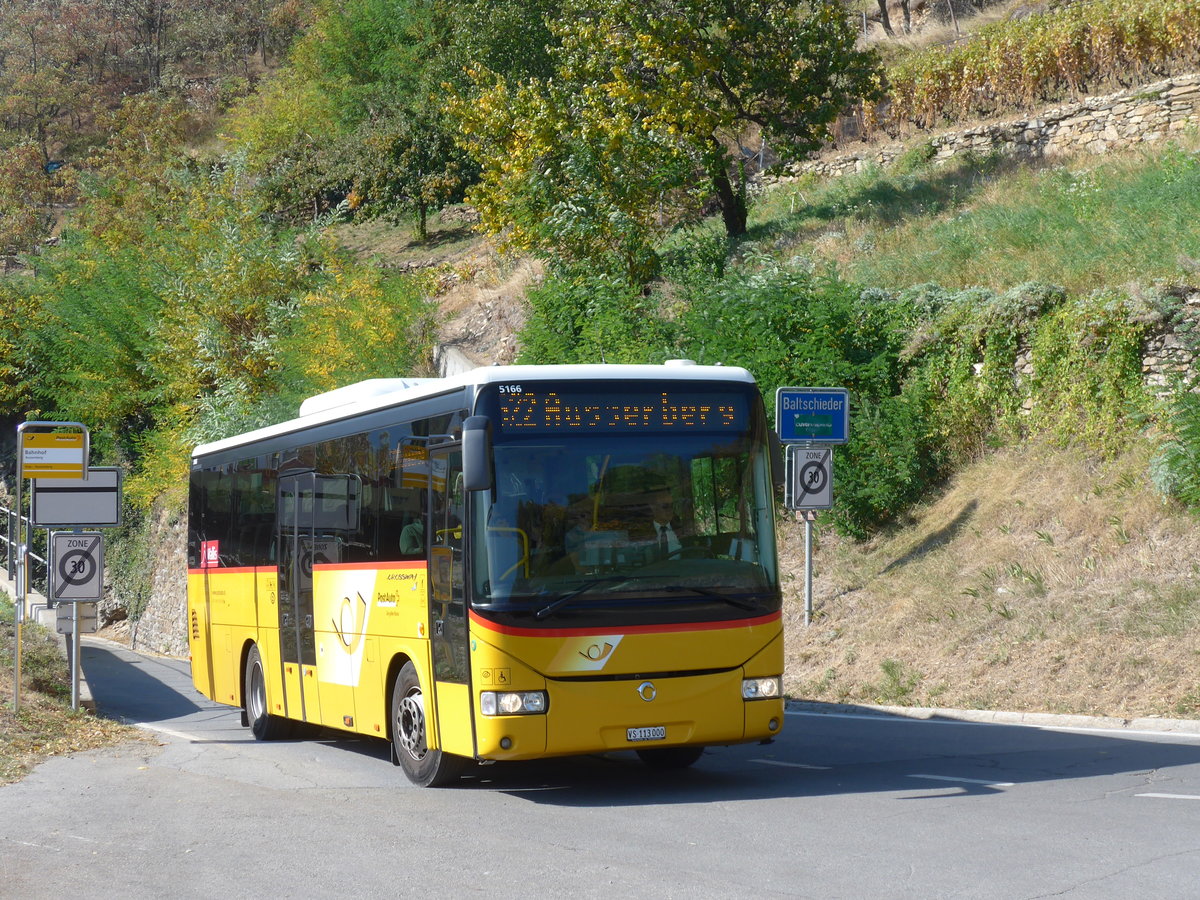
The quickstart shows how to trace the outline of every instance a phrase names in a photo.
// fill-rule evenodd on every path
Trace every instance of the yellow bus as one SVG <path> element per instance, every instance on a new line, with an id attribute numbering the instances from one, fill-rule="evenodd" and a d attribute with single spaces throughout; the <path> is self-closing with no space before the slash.
<path id="1" fill-rule="evenodd" d="M 243 710 L 243 722 L 259 740 L 287 737 L 298 722 L 389 740 L 394 762 L 419 786 L 451 784 L 467 764 L 632 750 L 653 767 L 685 767 L 698 760 L 705 746 L 772 740 L 783 724 L 781 599 L 775 542 L 772 440 L 756 383 L 745 369 L 675 361 L 659 366 L 493 366 L 442 379 L 376 379 L 310 398 L 295 419 L 195 448 L 190 476 L 188 622 L 193 680 L 202 695 Z"/>

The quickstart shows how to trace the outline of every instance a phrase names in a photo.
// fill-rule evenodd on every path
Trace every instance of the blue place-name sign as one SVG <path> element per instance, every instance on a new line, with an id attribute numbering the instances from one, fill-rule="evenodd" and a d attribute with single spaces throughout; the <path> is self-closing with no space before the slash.
<path id="1" fill-rule="evenodd" d="M 849 404 L 848 391 L 843 388 L 822 388 L 782 387 L 777 389 L 776 400 L 776 413 L 777 431 L 783 443 L 816 442 L 831 444 L 843 444 L 848 441 L 849 423 Z"/>

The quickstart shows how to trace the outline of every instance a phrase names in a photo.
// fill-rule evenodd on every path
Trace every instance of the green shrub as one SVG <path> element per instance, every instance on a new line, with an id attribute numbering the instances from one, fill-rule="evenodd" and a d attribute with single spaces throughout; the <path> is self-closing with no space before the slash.
<path id="1" fill-rule="evenodd" d="M 29 689 L 60 698 L 70 695 L 70 676 L 64 655 L 56 637 L 52 632 L 38 624 L 27 620 L 22 626 L 22 689 Z M 13 665 L 13 637 L 15 606 L 6 593 L 0 596 L 0 666 L 10 670 Z"/>
<path id="2" fill-rule="evenodd" d="M 648 294 L 617 277 L 602 275 L 561 273 L 528 292 L 530 315 L 522 334 L 521 363 L 646 363 L 661 362 L 670 356 L 676 330 L 674 324 L 661 315 L 661 294 Z"/>
<path id="3" fill-rule="evenodd" d="M 1164 423 L 1165 436 L 1151 465 L 1151 477 L 1158 491 L 1165 496 L 1175 498 L 1190 508 L 1200 508 L 1200 394 L 1188 389 L 1188 385 L 1176 385 Z"/>

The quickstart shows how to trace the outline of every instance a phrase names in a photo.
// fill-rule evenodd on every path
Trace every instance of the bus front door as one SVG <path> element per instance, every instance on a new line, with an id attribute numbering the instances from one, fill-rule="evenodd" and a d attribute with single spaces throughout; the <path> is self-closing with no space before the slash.
<path id="1" fill-rule="evenodd" d="M 431 653 L 436 705 L 436 722 L 439 749 L 468 758 L 474 755 L 474 738 L 471 711 L 464 575 L 464 546 L 465 494 L 463 489 L 461 447 L 453 445 L 430 449 L 431 474 L 430 493 L 431 528 L 429 561 Z"/>

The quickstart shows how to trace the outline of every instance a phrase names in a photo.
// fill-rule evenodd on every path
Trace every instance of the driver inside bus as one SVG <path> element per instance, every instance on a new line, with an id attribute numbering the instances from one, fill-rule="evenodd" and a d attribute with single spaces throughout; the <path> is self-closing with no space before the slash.
<path id="1" fill-rule="evenodd" d="M 657 547 L 657 557 L 663 560 L 678 555 L 682 548 L 681 537 L 681 524 L 675 513 L 674 499 L 668 487 L 664 484 L 652 487 L 648 504 L 652 521 L 653 539 Z"/>

